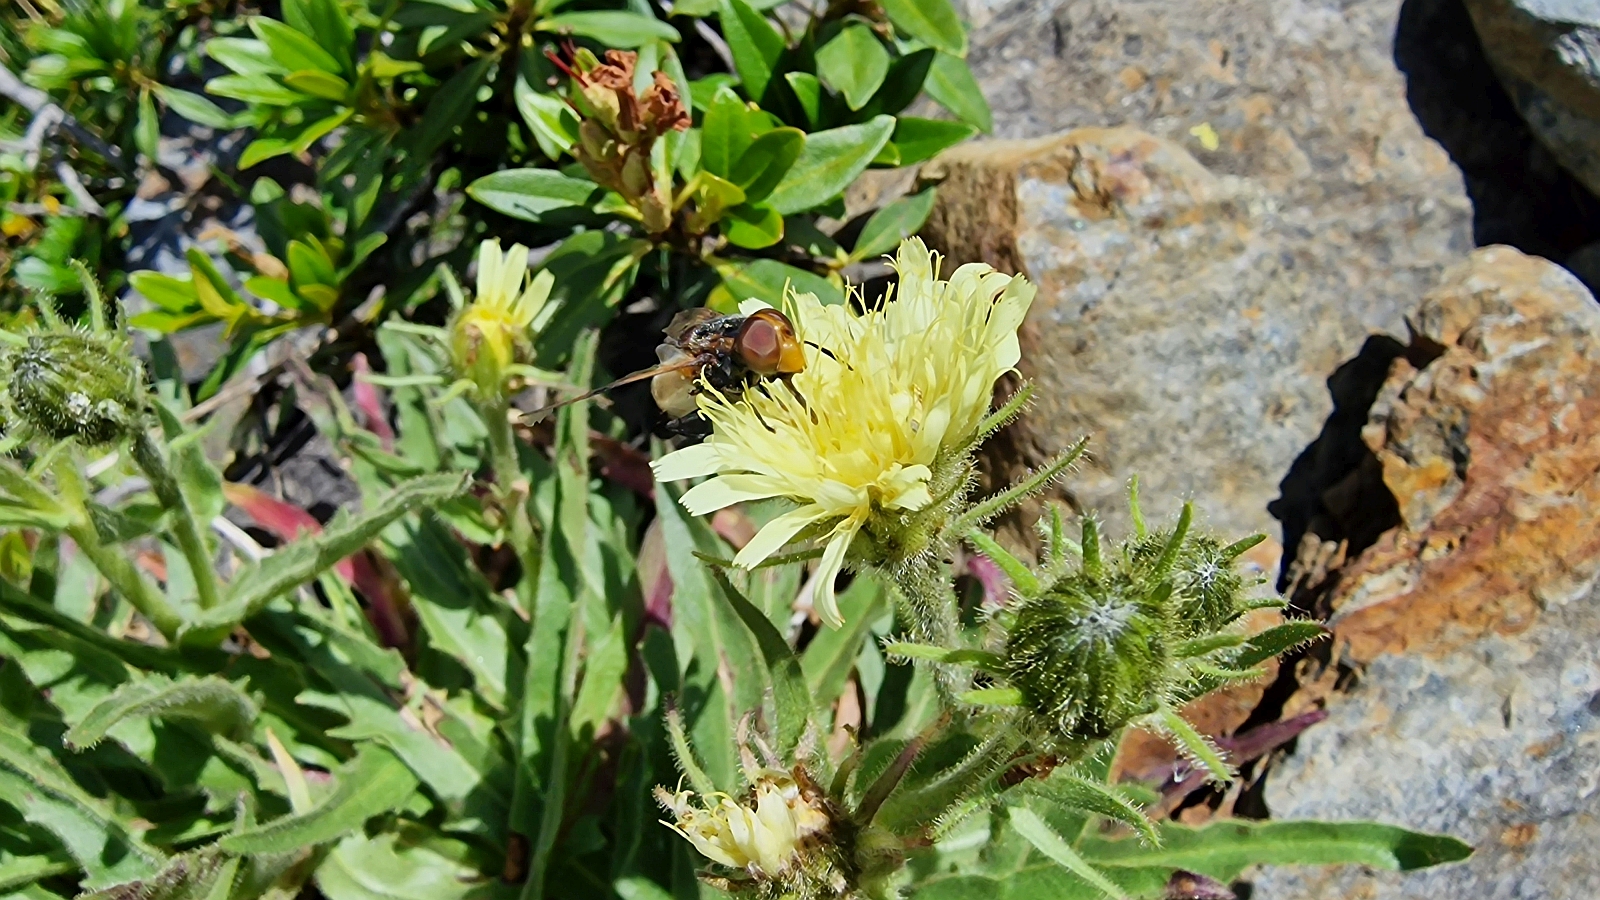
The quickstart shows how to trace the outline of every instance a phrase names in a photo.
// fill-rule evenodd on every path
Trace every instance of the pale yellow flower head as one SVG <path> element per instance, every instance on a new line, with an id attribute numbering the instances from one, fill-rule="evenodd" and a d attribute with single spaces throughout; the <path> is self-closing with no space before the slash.
<path id="1" fill-rule="evenodd" d="M 724 866 L 739 869 L 758 879 L 776 879 L 793 873 L 807 841 L 828 831 L 831 823 L 827 812 L 790 777 L 782 773 L 769 773 L 757 780 L 749 798 L 743 804 L 720 792 L 705 796 L 702 804 L 695 804 L 693 791 L 679 791 L 673 795 L 658 787 L 657 798 L 676 820 L 664 823 L 690 842 L 702 855 Z"/>
<path id="2" fill-rule="evenodd" d="M 929 489 L 940 466 L 967 465 L 967 457 L 990 405 L 995 381 L 1019 362 L 1018 330 L 1035 292 L 1025 278 L 1004 275 L 983 264 L 961 265 L 946 282 L 937 279 L 938 259 L 918 239 L 902 242 L 895 263 L 900 282 L 895 295 L 873 310 L 822 305 L 814 295 L 790 293 L 785 302 L 791 318 L 807 345 L 806 370 L 792 377 L 793 392 L 773 383 L 731 399 L 709 390 L 701 395 L 700 408 L 713 424 L 713 434 L 705 442 L 676 451 L 653 463 L 660 481 L 715 475 L 682 496 L 683 505 L 693 514 L 702 515 L 741 502 L 782 496 L 798 506 L 768 523 L 734 558 L 737 566 L 754 567 L 809 527 L 821 532 L 824 548 L 816 583 L 815 606 L 829 625 L 842 624 L 832 586 L 854 538 L 877 517 L 921 510 L 935 500 Z"/>
<path id="3" fill-rule="evenodd" d="M 509 366 L 524 361 L 532 335 L 546 324 L 555 307 L 548 300 L 554 277 L 546 270 L 531 278 L 527 263 L 529 249 L 517 243 L 502 253 L 498 239 L 483 241 L 479 249 L 476 289 L 472 302 L 460 311 L 451 326 L 452 351 L 458 371 L 486 391 L 499 391 Z"/>

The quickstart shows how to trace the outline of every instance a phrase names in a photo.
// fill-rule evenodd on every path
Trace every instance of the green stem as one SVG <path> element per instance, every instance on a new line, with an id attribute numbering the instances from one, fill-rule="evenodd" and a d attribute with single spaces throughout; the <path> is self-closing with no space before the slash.
<path id="1" fill-rule="evenodd" d="M 507 525 L 507 537 L 524 572 L 516 587 L 517 597 L 525 612 L 532 614 L 536 587 L 541 560 L 541 550 L 528 508 L 528 488 L 521 466 L 515 437 L 509 416 L 510 406 L 504 399 L 498 399 L 485 409 L 491 454 L 490 464 Z"/>
<path id="2" fill-rule="evenodd" d="M 138 571 L 127 557 L 102 543 L 90 524 L 69 526 L 67 533 L 104 578 L 171 642 L 175 639 L 183 623 L 182 617 Z"/>
<path id="3" fill-rule="evenodd" d="M 220 604 L 220 586 L 211 556 L 207 551 L 194 514 L 168 464 L 163 450 L 144 429 L 138 429 L 132 439 L 132 457 L 149 480 L 159 503 L 172 517 L 174 535 L 191 571 L 197 588 L 199 604 L 202 609 L 210 609 Z"/>
<path id="4" fill-rule="evenodd" d="M 964 649 L 960 636 L 958 604 L 950 581 L 941 570 L 938 564 L 924 559 L 915 559 L 893 570 L 893 582 L 911 619 L 912 634 L 916 641 L 953 651 Z M 971 687 L 971 675 L 961 666 L 936 662 L 934 668 L 938 687 L 946 702 Z"/>

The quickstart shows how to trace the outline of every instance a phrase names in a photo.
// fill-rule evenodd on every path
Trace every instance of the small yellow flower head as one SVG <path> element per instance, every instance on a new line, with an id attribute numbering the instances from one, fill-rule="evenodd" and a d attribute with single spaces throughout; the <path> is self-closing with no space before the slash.
<path id="1" fill-rule="evenodd" d="M 820 799 L 785 773 L 768 771 L 758 779 L 743 803 L 719 792 L 705 796 L 702 805 L 695 803 L 693 791 L 670 792 L 657 787 L 657 800 L 673 815 L 675 822 L 662 822 L 689 841 L 707 859 L 742 872 L 759 881 L 787 879 L 796 874 L 806 848 L 825 839 L 832 822 Z"/>
<path id="2" fill-rule="evenodd" d="M 902 242 L 895 265 L 899 275 L 898 296 L 869 311 L 821 304 L 814 295 L 792 293 L 786 298 L 789 316 L 808 345 L 805 370 L 792 378 L 793 391 L 770 385 L 732 400 L 708 389 L 699 402 L 715 431 L 705 442 L 673 452 L 654 463 L 657 480 L 670 481 L 707 475 L 718 476 L 686 492 L 681 502 L 698 516 L 741 502 L 782 496 L 799 505 L 766 525 L 734 558 L 737 566 L 754 567 L 804 531 L 825 541 L 814 600 L 823 620 L 836 627 L 842 623 L 832 585 L 854 541 L 865 529 L 881 548 L 907 514 L 952 501 L 964 488 L 979 427 L 990 408 L 994 382 L 1019 362 L 1018 331 L 1036 290 L 1022 277 L 1004 275 L 983 264 L 961 265 L 946 282 L 937 279 L 939 260 L 918 239 Z M 903 545 L 886 560 L 879 553 L 849 560 L 877 564 L 906 558 L 926 548 Z"/>
<path id="3" fill-rule="evenodd" d="M 476 288 L 474 300 L 459 312 L 450 326 L 452 356 L 458 374 L 469 379 L 485 394 L 496 394 L 504 390 L 504 380 L 510 366 L 526 361 L 533 333 L 547 324 L 555 306 L 547 301 L 554 279 L 547 270 L 530 279 L 527 264 L 528 249 L 518 243 L 502 253 L 498 239 L 483 241 L 479 249 Z"/>

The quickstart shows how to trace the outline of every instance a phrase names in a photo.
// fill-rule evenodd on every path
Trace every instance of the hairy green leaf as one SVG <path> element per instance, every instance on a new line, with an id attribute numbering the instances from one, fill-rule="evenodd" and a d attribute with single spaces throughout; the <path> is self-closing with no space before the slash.
<path id="1" fill-rule="evenodd" d="M 124 719 L 142 717 L 189 719 L 225 736 L 235 737 L 248 730 L 258 712 L 256 704 L 234 685 L 217 676 L 184 676 L 174 680 L 157 674 L 126 683 L 95 707 L 65 734 L 64 743 L 69 749 L 80 750 L 93 746 L 105 737 L 108 731 Z"/>
<path id="2" fill-rule="evenodd" d="M 217 845 L 229 852 L 243 854 L 286 853 L 334 840 L 359 830 L 368 818 L 397 809 L 407 801 L 418 784 L 415 775 L 389 751 L 374 744 L 366 744 L 338 776 L 338 787 L 309 812 L 286 816 L 224 837 Z"/>
<path id="3" fill-rule="evenodd" d="M 390 494 L 360 514 L 338 516 L 319 534 L 301 538 L 234 577 L 224 604 L 199 615 L 185 628 L 195 641 L 217 641 L 237 624 L 262 609 L 270 601 L 306 583 L 367 544 L 398 517 L 458 495 L 465 488 L 465 479 L 457 473 L 422 476 L 400 484 Z"/>
<path id="4" fill-rule="evenodd" d="M 1078 847 L 1084 858 L 1101 867 L 1164 867 L 1191 871 L 1229 882 L 1251 865 L 1314 865 L 1355 864 L 1390 870 L 1409 871 L 1466 859 L 1473 848 L 1452 837 L 1419 833 L 1395 826 L 1361 822 L 1326 822 L 1226 820 L 1195 829 L 1167 822 L 1159 826 L 1160 846 L 1088 837 Z"/>
<path id="5" fill-rule="evenodd" d="M 1090 884 L 1107 896 L 1121 900 L 1127 896 L 1123 890 L 1109 880 L 1082 856 L 1035 813 L 1024 807 L 1013 807 L 1009 813 L 1011 826 L 1044 855 Z"/>

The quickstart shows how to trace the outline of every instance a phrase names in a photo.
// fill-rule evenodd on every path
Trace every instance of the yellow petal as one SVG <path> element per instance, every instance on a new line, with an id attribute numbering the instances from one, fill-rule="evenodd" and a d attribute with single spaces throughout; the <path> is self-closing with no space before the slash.
<path id="1" fill-rule="evenodd" d="M 716 445 L 708 442 L 688 446 L 672 452 L 652 462 L 651 467 L 657 481 L 669 482 L 708 475 L 716 473 L 722 464 L 721 455 Z"/>
<path id="2" fill-rule="evenodd" d="M 860 527 L 860 521 L 848 520 L 838 527 L 826 547 L 815 576 L 813 594 L 813 604 L 825 624 L 834 628 L 841 627 L 845 623 L 838 607 L 834 584 L 837 576 L 841 570 L 845 553 Z"/>
<path id="3" fill-rule="evenodd" d="M 828 512 L 819 506 L 812 504 L 779 516 L 770 521 L 739 551 L 734 560 L 735 565 L 744 568 L 751 568 L 763 561 L 785 545 L 801 530 L 808 525 L 828 517 Z"/>
<path id="4" fill-rule="evenodd" d="M 693 487 L 683 495 L 680 502 L 692 515 L 701 516 L 741 502 L 766 499 L 782 493 L 781 487 L 773 485 L 770 480 L 748 475 L 731 474 L 720 476 Z"/>

